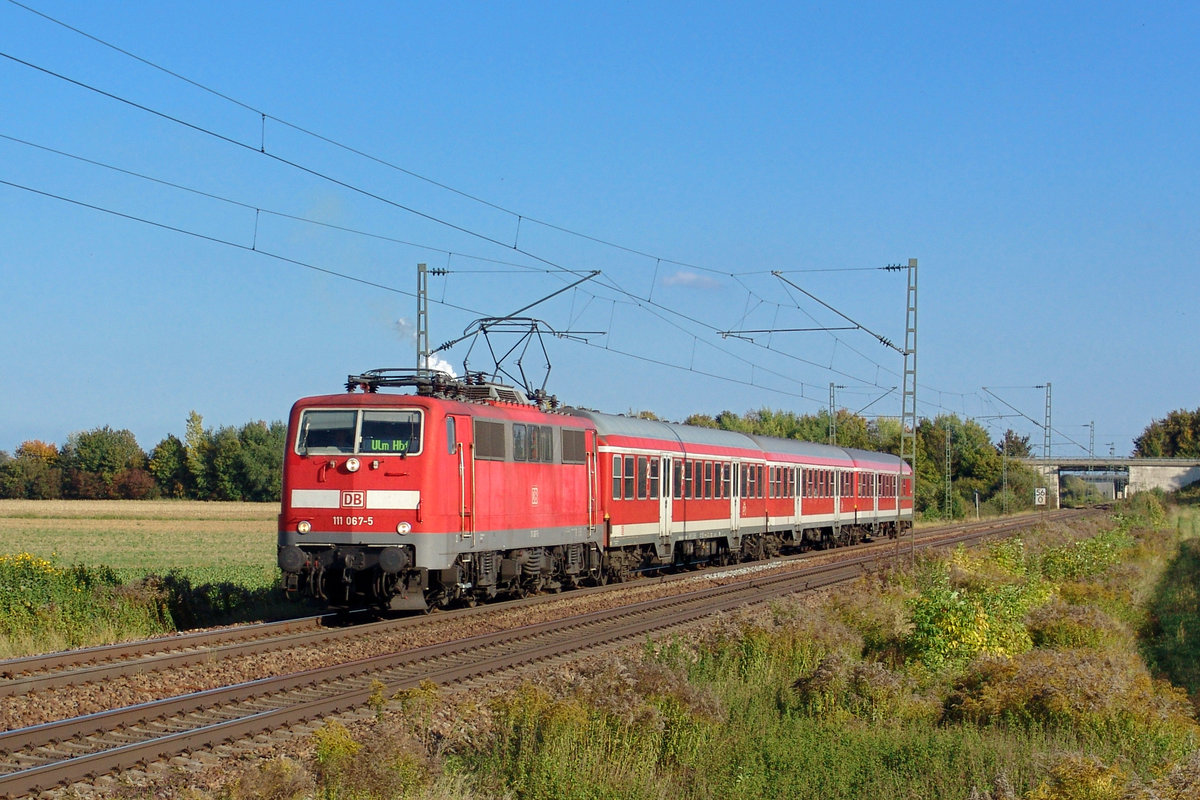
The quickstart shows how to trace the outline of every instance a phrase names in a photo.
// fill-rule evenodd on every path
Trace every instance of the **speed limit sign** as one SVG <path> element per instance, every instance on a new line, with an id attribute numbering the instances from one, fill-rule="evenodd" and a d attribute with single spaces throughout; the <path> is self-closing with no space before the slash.
<path id="1" fill-rule="evenodd" d="M 1035 488 L 1035 505 L 1039 506 L 1043 506 L 1047 504 L 1047 489 L 1043 487 Z"/>

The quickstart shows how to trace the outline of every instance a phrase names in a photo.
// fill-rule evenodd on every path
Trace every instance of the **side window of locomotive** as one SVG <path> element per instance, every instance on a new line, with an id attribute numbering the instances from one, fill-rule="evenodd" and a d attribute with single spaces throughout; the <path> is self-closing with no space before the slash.
<path id="1" fill-rule="evenodd" d="M 529 458 L 529 438 L 527 435 L 527 427 L 523 424 L 513 424 L 512 428 L 513 448 L 513 457 L 514 461 L 537 460 L 534 458 Z"/>
<path id="2" fill-rule="evenodd" d="M 363 410 L 363 416 L 359 452 L 367 454 L 385 454 L 416 455 L 422 451 L 422 434 L 421 415 L 419 411 Z"/>
<path id="3" fill-rule="evenodd" d="M 530 460 L 545 463 L 553 463 L 554 459 L 552 428 L 548 426 L 531 426 L 529 428 L 530 450 Z"/>
<path id="4" fill-rule="evenodd" d="M 568 429 L 561 429 L 562 443 L 562 464 L 584 464 L 586 459 L 586 445 L 585 434 L 584 430 Z"/>
<path id="5" fill-rule="evenodd" d="M 353 410 L 306 410 L 302 414 L 296 446 L 296 452 L 302 455 L 324 455 L 354 453 L 357 413 Z"/>
<path id="6" fill-rule="evenodd" d="M 474 423 L 475 455 L 476 459 L 500 461 L 505 460 L 505 426 L 503 422 L 482 420 L 476 419 Z"/>
<path id="7" fill-rule="evenodd" d="M 457 452 L 456 427 L 455 418 L 447 416 L 446 421 L 447 447 L 448 454 L 453 455 Z"/>

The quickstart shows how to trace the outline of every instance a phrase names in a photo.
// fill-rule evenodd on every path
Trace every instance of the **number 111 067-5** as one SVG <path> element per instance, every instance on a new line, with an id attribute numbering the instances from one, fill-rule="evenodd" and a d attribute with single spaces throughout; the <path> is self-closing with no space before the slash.
<path id="1" fill-rule="evenodd" d="M 335 526 L 353 526 L 364 525 L 369 526 L 374 524 L 373 516 L 352 516 L 334 515 L 332 518 L 332 524 Z"/>

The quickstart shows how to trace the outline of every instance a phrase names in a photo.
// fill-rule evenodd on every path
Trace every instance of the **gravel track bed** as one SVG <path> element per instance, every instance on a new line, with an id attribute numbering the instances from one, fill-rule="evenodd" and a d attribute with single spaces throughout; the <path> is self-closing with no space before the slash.
<path id="1" fill-rule="evenodd" d="M 222 657 L 207 663 L 108 679 L 101 684 L 65 687 L 0 698 L 0 730 L 10 730 L 179 695 L 406 650 L 618 606 L 633 602 L 692 591 L 704 586 L 730 582 L 747 568 L 725 570 L 718 576 L 697 575 L 688 580 L 664 582 L 657 579 L 640 580 L 621 586 L 622 590 L 575 596 L 570 592 L 544 603 L 475 615 L 435 614 L 427 625 L 311 646 L 240 657 Z M 794 569 L 813 564 L 813 559 L 770 563 L 770 569 Z M 834 554 L 821 554 L 820 558 L 832 558 Z"/>
<path id="2" fill-rule="evenodd" d="M 874 552 L 884 558 L 895 553 L 905 555 L 905 543 L 883 540 L 851 549 L 810 552 L 804 557 L 731 567 L 711 573 L 701 572 L 682 580 L 641 579 L 622 585 L 613 591 L 584 594 L 568 593 L 543 603 L 515 608 L 499 608 L 488 614 L 435 613 L 427 625 L 322 644 L 241 657 L 223 656 L 207 663 L 109 679 L 100 684 L 64 687 L 0 699 L 0 730 L 11 730 L 111 709 L 350 661 L 528 625 L 731 582 L 753 571 L 799 569 Z M 945 537 L 936 534 L 922 538 L 923 545 Z"/>

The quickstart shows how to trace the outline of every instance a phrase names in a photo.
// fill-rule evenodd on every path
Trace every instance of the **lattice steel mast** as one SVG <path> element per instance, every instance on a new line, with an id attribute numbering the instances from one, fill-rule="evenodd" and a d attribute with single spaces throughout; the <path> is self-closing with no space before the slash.
<path id="1" fill-rule="evenodd" d="M 901 499 L 909 501 L 913 510 L 915 522 L 915 501 L 917 472 L 916 447 L 917 333 L 917 259 L 911 258 L 908 262 L 908 280 L 905 342 L 903 352 L 904 362 L 900 452 L 900 457 L 912 467 L 912 475 L 906 492 L 904 478 L 900 477 Z M 915 551 L 915 523 L 912 529 L 913 545 Z M 899 525 L 900 511 L 898 507 L 897 512 L 897 525 Z"/>

